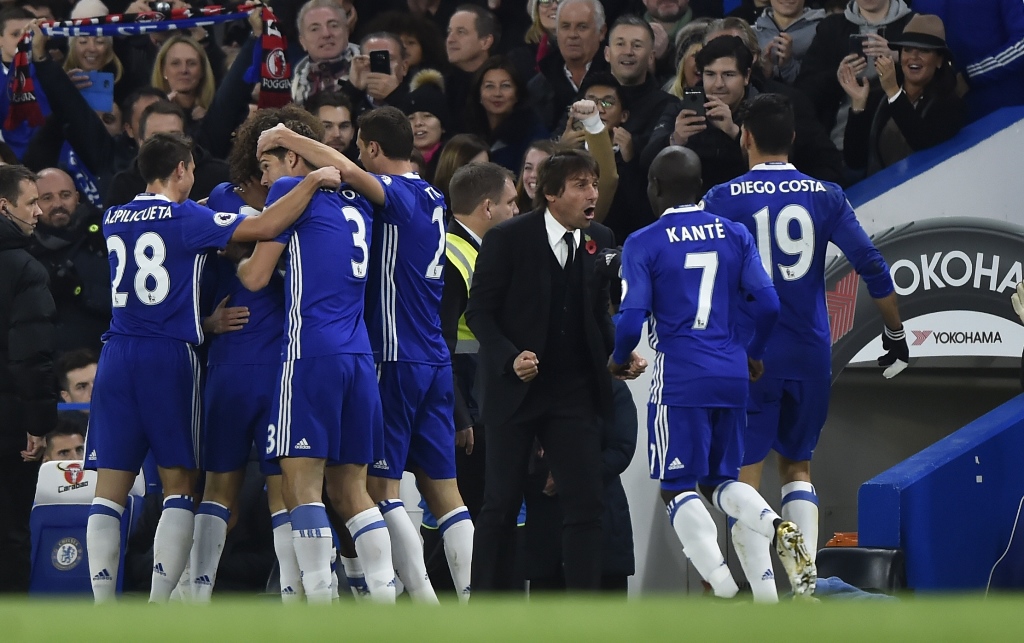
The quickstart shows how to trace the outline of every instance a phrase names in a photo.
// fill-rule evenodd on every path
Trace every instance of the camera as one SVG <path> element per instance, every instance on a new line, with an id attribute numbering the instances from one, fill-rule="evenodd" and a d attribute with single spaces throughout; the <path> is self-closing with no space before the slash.
<path id="1" fill-rule="evenodd" d="M 171 12 L 172 8 L 171 3 L 164 1 L 149 1 L 149 6 L 152 11 L 167 14 Z"/>

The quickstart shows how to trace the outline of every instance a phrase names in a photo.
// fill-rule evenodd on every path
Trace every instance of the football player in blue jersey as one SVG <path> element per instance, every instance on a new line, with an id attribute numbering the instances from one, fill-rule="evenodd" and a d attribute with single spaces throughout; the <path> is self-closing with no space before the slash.
<path id="1" fill-rule="evenodd" d="M 375 205 L 374 238 L 367 290 L 366 320 L 379 370 L 379 389 L 384 408 L 385 439 L 383 456 L 374 463 L 367 483 L 371 495 L 380 505 L 391 536 L 396 570 L 414 600 L 436 604 L 437 599 L 427 575 L 420 538 L 399 498 L 400 479 L 405 469 L 416 474 L 420 491 L 438 522 L 452 575 L 462 600 L 468 600 L 474 528 L 457 486 L 454 460 L 453 383 L 449 353 L 440 329 L 440 305 L 445 257 L 444 200 L 440 192 L 416 175 L 409 160 L 413 149 L 412 128 L 401 110 L 385 106 L 360 116 L 358 146 L 365 171 L 331 147 L 278 127 L 268 131 L 260 141 L 261 149 L 280 146 L 293 150 L 317 166 L 331 165 L 340 168 L 343 179 Z"/>
<path id="2" fill-rule="evenodd" d="M 754 235 L 764 269 L 774 282 L 782 305 L 779 321 L 767 345 L 764 359 L 766 377 L 751 385 L 741 480 L 758 488 L 764 459 L 773 448 L 778 454 L 782 493 L 781 516 L 796 523 L 804 534 L 812 557 L 816 554 L 818 527 L 818 501 L 810 476 L 810 461 L 827 416 L 830 393 L 831 334 L 825 295 L 824 266 L 829 241 L 841 249 L 865 283 L 884 320 L 882 343 L 885 354 L 877 360 L 889 379 L 908 366 L 909 354 L 889 268 L 858 222 L 849 201 L 839 186 L 800 173 L 787 161 L 794 136 L 794 115 L 787 97 L 765 93 L 747 102 L 740 139 L 752 170 L 732 181 L 712 188 L 703 199 L 707 210 L 745 226 Z M 761 551 L 756 535 L 736 526 L 732 534 L 738 550 Z M 763 560 L 746 573 L 756 595 L 775 592 L 774 583 L 760 582 Z"/>
<path id="3" fill-rule="evenodd" d="M 267 457 L 279 460 L 283 475 L 284 498 L 291 518 L 294 545 L 307 601 L 330 602 L 332 534 L 322 496 L 324 477 L 329 497 L 351 533 L 372 600 L 394 603 L 395 591 L 391 546 L 383 516 L 367 492 L 366 473 L 383 443 L 383 420 L 370 341 L 364 320 L 364 299 L 370 260 L 372 205 L 345 183 L 340 191 L 319 193 L 293 227 L 274 240 L 258 244 L 251 257 L 239 264 L 238 276 L 247 289 L 263 288 L 277 269 L 278 261 L 287 249 L 285 273 L 286 321 L 282 373 L 266 444 Z M 258 142 L 259 159 L 264 185 L 271 185 L 268 204 L 283 196 L 298 183 L 298 177 L 314 170 L 305 157 L 283 146 L 266 146 L 264 131 Z M 306 140 L 287 123 L 277 126 Z"/>
<path id="4" fill-rule="evenodd" d="M 764 271 L 751 234 L 744 228 L 694 204 L 701 187 L 701 164 L 694 151 L 671 146 L 657 155 L 650 169 L 648 195 L 654 211 L 661 213 L 660 220 L 630 235 L 622 251 L 623 301 L 609 370 L 620 377 L 626 373 L 645 318 L 649 317 L 649 340 L 656 353 L 648 413 L 650 477 L 661 480 L 661 493 L 672 525 L 688 558 L 718 597 L 732 597 L 739 591 L 718 545 L 716 525 L 697 493 L 698 487 L 715 507 L 761 535 L 767 542 L 773 539 L 797 595 L 810 595 L 814 589 L 817 574 L 797 526 L 777 515 L 751 486 L 737 481 L 743 452 L 743 430 L 749 382 L 764 373 L 761 358 L 780 309 L 774 287 Z M 746 348 L 734 332 L 736 310 L 741 300 L 749 306 L 755 334 Z"/>
<path id="5" fill-rule="evenodd" d="M 262 455 L 280 368 L 284 325 L 284 282 L 278 273 L 272 276 L 267 287 L 251 293 L 236 277 L 236 263 L 252 251 L 251 245 L 233 244 L 226 251 L 208 259 L 203 283 L 204 299 L 219 302 L 213 314 L 203 321 L 208 334 L 214 334 L 209 343 L 204 395 L 203 469 L 206 473 L 203 499 L 196 513 L 194 539 L 189 568 L 181 577 L 191 574 L 191 597 L 198 602 L 210 602 L 231 517 L 245 476 L 245 466 L 254 443 Z M 215 186 L 206 203 L 217 212 L 237 212 L 241 215 L 258 214 L 265 206 L 268 186 L 262 186 L 256 147 L 261 132 L 285 121 L 309 136 L 322 136 L 321 121 L 297 107 L 259 110 L 236 131 L 229 161 L 233 182 Z M 290 518 L 282 496 L 280 466 L 261 457 L 260 470 L 265 477 L 277 559 L 279 563 L 281 596 L 284 602 L 295 602 L 304 597 L 294 550 Z"/>
<path id="6" fill-rule="evenodd" d="M 103 227 L 110 258 L 113 313 L 95 380 L 87 444 L 86 467 L 98 470 L 96 491 L 87 526 L 87 550 L 95 600 L 102 602 L 114 598 L 119 560 L 121 518 L 128 495 L 148 450 L 155 455 L 166 500 L 155 535 L 151 601 L 165 603 L 181 576 L 191 548 L 194 525 L 193 491 L 197 475 L 201 417 L 199 366 L 193 347 L 203 341 L 198 287 L 208 251 L 226 246 L 229 241 L 251 241 L 274 238 L 290 225 L 319 186 L 337 180 L 337 172 L 324 171 L 311 176 L 287 198 L 257 216 L 239 217 L 236 212 L 218 213 L 187 199 L 194 180 L 191 140 L 181 134 L 156 134 L 144 143 L 137 159 L 148 190 L 126 205 L 111 207 L 104 216 Z"/>

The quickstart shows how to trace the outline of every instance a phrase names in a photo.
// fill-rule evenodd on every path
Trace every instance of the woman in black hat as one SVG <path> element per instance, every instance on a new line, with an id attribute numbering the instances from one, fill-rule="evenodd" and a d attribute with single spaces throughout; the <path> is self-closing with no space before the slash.
<path id="1" fill-rule="evenodd" d="M 908 22 L 900 39 L 889 42 L 889 46 L 900 51 L 899 70 L 891 58 L 880 56 L 874 62 L 883 92 L 871 97 L 868 83 L 856 77 L 850 65 L 842 64 L 839 69 L 839 82 L 852 101 L 844 141 L 844 160 L 851 169 L 866 169 L 869 175 L 899 161 L 913 153 L 939 144 L 953 137 L 965 124 L 967 107 L 957 92 L 955 74 L 941 19 L 934 15 L 917 14 Z"/>
<path id="2" fill-rule="evenodd" d="M 421 178 L 431 183 L 442 148 L 447 139 L 446 133 L 451 131 L 451 119 L 444 92 L 444 81 L 441 73 L 432 69 L 425 69 L 416 74 L 410 82 L 410 92 L 400 106 L 403 111 L 409 118 L 413 131 L 413 141 L 415 149 L 423 156 L 424 162 Z"/>

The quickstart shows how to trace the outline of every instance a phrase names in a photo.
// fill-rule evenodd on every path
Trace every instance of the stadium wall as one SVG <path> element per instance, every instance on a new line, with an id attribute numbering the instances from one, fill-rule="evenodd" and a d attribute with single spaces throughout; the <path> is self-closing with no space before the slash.
<path id="1" fill-rule="evenodd" d="M 1020 395 L 910 458 L 864 483 L 859 490 L 859 545 L 871 547 L 904 548 L 906 556 L 908 583 L 914 590 L 959 590 L 984 588 L 992 568 L 1007 546 L 1024 490 L 1024 469 L 1021 460 L 1024 449 L 1024 395 Z"/>

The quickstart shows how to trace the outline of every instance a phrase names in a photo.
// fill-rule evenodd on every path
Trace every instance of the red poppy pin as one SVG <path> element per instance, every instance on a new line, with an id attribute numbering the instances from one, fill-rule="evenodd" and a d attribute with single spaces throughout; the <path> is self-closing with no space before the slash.
<path id="1" fill-rule="evenodd" d="M 587 252 L 591 255 L 595 254 L 598 248 L 597 244 L 590 236 L 585 234 L 584 236 L 585 242 L 585 248 Z"/>

